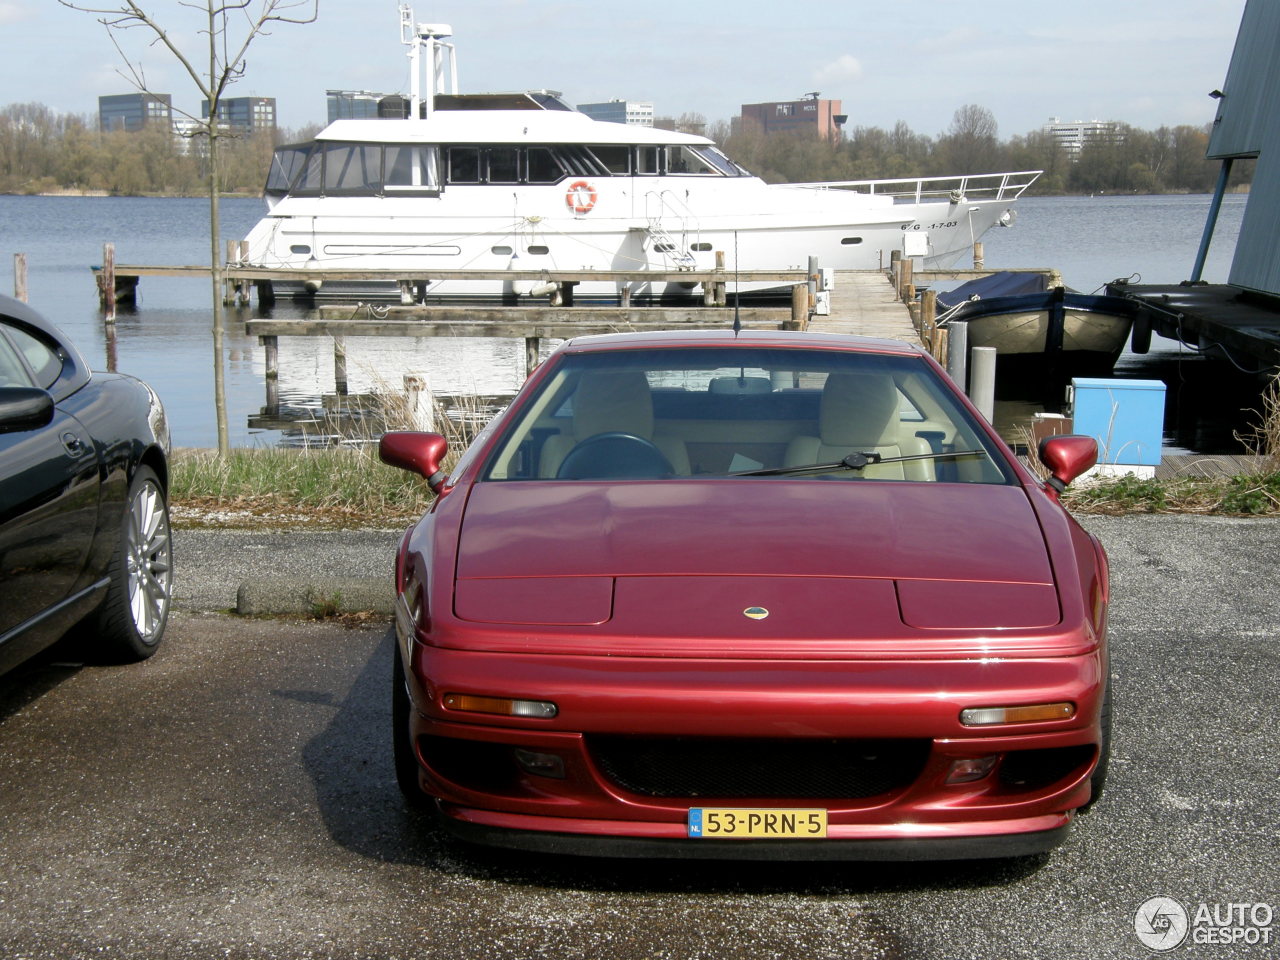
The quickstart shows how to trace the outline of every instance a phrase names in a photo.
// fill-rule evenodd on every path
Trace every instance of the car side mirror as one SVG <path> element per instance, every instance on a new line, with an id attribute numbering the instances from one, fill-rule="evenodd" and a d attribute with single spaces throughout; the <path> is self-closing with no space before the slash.
<path id="1" fill-rule="evenodd" d="M 415 473 L 425 478 L 433 492 L 440 495 L 449 478 L 440 469 L 448 449 L 446 438 L 438 433 L 412 432 L 387 432 L 379 440 L 379 458 L 386 464 Z"/>
<path id="2" fill-rule="evenodd" d="M 1058 493 L 1063 492 L 1068 484 L 1095 465 L 1098 457 L 1098 446 L 1094 437 L 1079 435 L 1058 435 L 1043 439 L 1038 446 L 1038 458 L 1050 472 L 1049 485 Z"/>
<path id="3" fill-rule="evenodd" d="M 52 396 L 45 390 L 29 387 L 0 387 L 0 432 L 16 432 L 37 429 L 48 425 L 53 420 L 55 407 Z"/>

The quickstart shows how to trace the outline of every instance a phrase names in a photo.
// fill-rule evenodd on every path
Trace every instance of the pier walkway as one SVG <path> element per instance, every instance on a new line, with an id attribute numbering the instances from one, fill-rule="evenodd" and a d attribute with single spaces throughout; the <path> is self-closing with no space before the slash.
<path id="1" fill-rule="evenodd" d="M 913 324 L 907 304 L 898 299 L 894 286 L 889 277 L 881 270 L 866 271 L 836 271 L 832 285 L 830 316 L 811 316 L 808 329 L 815 332 L 849 334 L 907 341 L 919 346 L 920 338 Z"/>

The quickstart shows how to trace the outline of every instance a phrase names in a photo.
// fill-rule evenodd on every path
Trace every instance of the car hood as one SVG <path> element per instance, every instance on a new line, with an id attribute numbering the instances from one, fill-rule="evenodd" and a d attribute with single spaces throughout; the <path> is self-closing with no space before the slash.
<path id="1" fill-rule="evenodd" d="M 1017 486 L 757 479 L 686 481 L 480 483 L 471 488 L 463 519 L 456 565 L 455 614 L 470 622 L 578 625 L 604 625 L 633 635 L 673 635 L 697 623 L 698 635 L 737 637 L 752 629 L 747 608 L 764 609 L 772 627 L 790 637 L 820 639 L 847 632 L 851 610 L 857 612 L 860 632 L 890 635 L 907 627 L 919 630 L 1041 627 L 1059 623 L 1059 606 L 1045 540 L 1025 492 Z"/>

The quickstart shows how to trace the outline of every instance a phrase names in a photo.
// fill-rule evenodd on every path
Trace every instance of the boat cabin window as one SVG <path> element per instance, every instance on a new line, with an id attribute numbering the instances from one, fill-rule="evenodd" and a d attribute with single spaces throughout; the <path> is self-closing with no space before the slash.
<path id="1" fill-rule="evenodd" d="M 279 199 L 286 195 L 304 167 L 313 145 L 309 143 L 279 147 L 273 154 L 272 161 L 265 189 L 266 196 L 270 199 Z"/>
<path id="2" fill-rule="evenodd" d="M 491 147 L 487 149 L 488 159 L 488 182 L 493 183 L 513 184 L 520 182 L 519 157 L 521 150 L 515 146 L 510 147 Z"/>
<path id="3" fill-rule="evenodd" d="M 439 188 L 437 148 L 433 146 L 401 144 L 318 142 L 309 144 L 282 147 L 275 151 L 265 190 L 268 199 L 278 199 L 288 194 L 296 196 L 370 196 L 409 192 L 436 193 Z"/>
<path id="4" fill-rule="evenodd" d="M 704 159 L 725 176 L 742 176 L 749 175 L 747 171 L 714 146 L 706 145 L 695 148 L 699 156 Z"/>
<path id="5" fill-rule="evenodd" d="M 636 171 L 637 175 L 702 176 L 736 176 L 747 175 L 745 171 L 713 146 L 704 145 L 671 144 L 662 146 L 636 146 Z"/>
<path id="6" fill-rule="evenodd" d="M 655 146 L 641 146 L 636 148 L 636 157 L 635 174 L 654 176 L 661 174 L 660 159 L 663 148 Z"/>
<path id="7" fill-rule="evenodd" d="M 543 184 L 555 183 L 564 175 L 564 171 L 550 147 L 529 147 L 527 151 L 526 161 L 527 165 L 527 178 L 528 183 Z"/>
<path id="8" fill-rule="evenodd" d="M 384 188 L 387 193 L 402 193 L 426 189 L 436 190 L 439 179 L 437 167 L 438 151 L 432 146 L 387 144 L 384 149 Z"/>
<path id="9" fill-rule="evenodd" d="M 447 147 L 448 169 L 448 184 L 515 184 L 520 183 L 553 184 L 568 176 L 596 176 L 607 175 L 603 168 L 582 146 L 570 145 L 529 147 L 505 146 L 474 147 L 468 146 Z"/>
<path id="10" fill-rule="evenodd" d="M 481 182 L 480 171 L 480 149 L 475 147 L 451 147 L 448 151 L 448 182 L 452 184 L 473 184 Z"/>
<path id="11" fill-rule="evenodd" d="M 587 148 L 601 165 L 606 168 L 611 175 L 627 176 L 631 174 L 631 148 L 625 145 L 610 144 L 606 145 L 592 145 Z"/>
<path id="12" fill-rule="evenodd" d="M 376 193 L 381 183 L 382 146 L 378 144 L 358 144 L 332 143 L 324 146 L 324 191 L 326 195 L 371 195 Z"/>

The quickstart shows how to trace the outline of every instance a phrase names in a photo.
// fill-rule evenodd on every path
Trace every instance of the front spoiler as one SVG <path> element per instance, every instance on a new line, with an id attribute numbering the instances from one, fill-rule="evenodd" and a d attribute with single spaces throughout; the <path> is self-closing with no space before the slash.
<path id="1" fill-rule="evenodd" d="M 454 836 L 467 842 L 528 852 L 596 857 L 760 861 L 908 861 L 960 860 L 1025 857 L 1048 852 L 1065 841 L 1070 829 L 1070 815 L 1036 818 L 1061 824 L 1048 829 L 994 834 L 810 840 L 713 840 L 666 836 L 620 836 L 497 826 L 470 818 L 475 812 L 443 804 L 438 809 L 440 825 Z M 552 818 L 528 818 L 545 824 Z M 1025 827 L 1026 821 L 1009 821 L 1011 829 L 1015 823 Z M 1001 826 L 988 823 L 984 827 Z"/>

